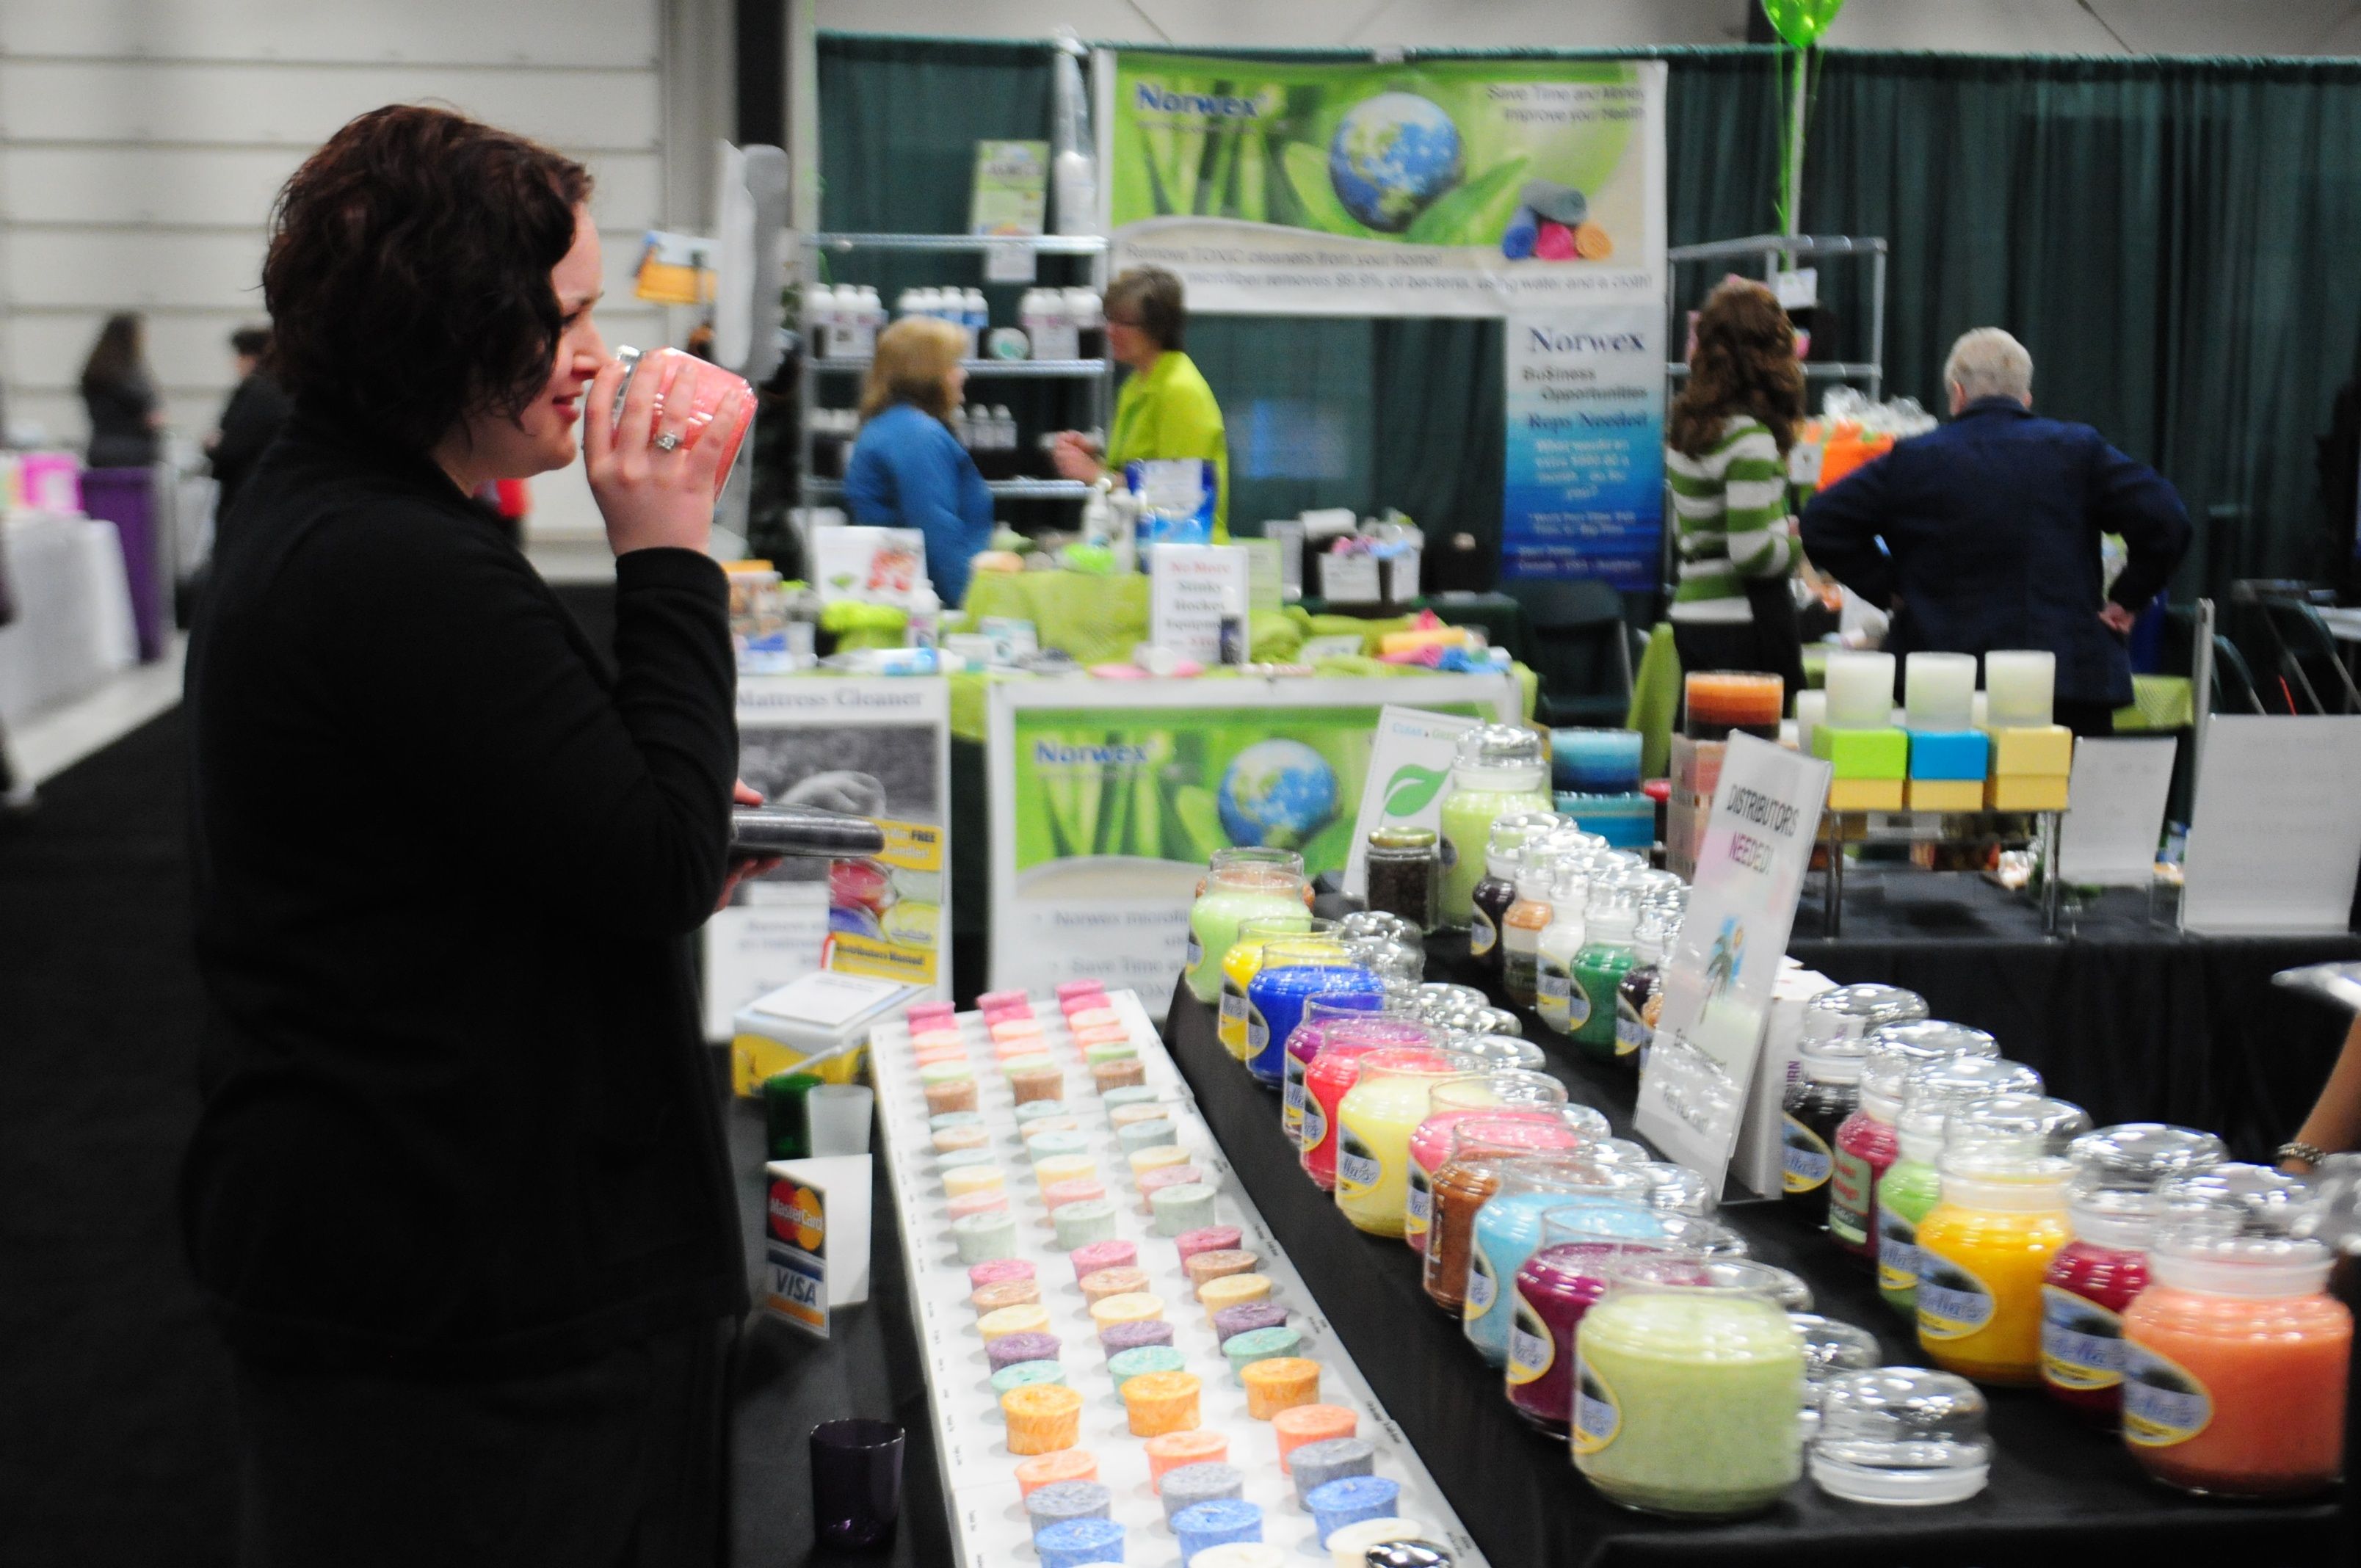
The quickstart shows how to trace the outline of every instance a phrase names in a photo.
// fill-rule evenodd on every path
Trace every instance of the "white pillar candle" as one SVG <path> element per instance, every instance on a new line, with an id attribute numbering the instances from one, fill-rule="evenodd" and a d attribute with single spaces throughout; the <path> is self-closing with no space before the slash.
<path id="1" fill-rule="evenodd" d="M 1839 650 L 1829 653 L 1826 676 L 1826 723 L 1836 728 L 1885 728 L 1893 722 L 1895 656 L 1883 652 Z"/>
<path id="2" fill-rule="evenodd" d="M 1990 728 L 1988 695 L 1984 690 L 1978 690 L 1973 696 L 1971 718 L 1973 728 L 1982 729 Z"/>
<path id="3" fill-rule="evenodd" d="M 1828 700 L 1827 692 L 1806 689 L 1796 694 L 1795 706 L 1798 749 L 1806 755 L 1811 754 L 1814 730 L 1827 723 Z"/>
<path id="4" fill-rule="evenodd" d="M 1985 655 L 1986 685 L 1990 699 L 1990 722 L 1996 727 L 2047 727 L 2052 723 L 2056 663 L 2055 653 L 2046 651 L 1993 651 Z"/>
<path id="5" fill-rule="evenodd" d="M 1912 729 L 1940 731 L 1968 729 L 1971 725 L 1977 662 L 1973 655 L 1939 652 L 1913 652 L 1906 661 L 1904 674 L 1905 722 Z"/>

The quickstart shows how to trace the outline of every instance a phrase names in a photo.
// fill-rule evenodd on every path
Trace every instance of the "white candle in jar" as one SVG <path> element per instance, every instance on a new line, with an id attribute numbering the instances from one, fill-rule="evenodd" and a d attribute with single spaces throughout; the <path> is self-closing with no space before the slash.
<path id="1" fill-rule="evenodd" d="M 1977 659 L 1968 654 L 1936 652 L 1914 652 L 1907 659 L 1904 672 L 1905 722 L 1912 729 L 1933 730 L 1961 730 L 1971 727 Z"/>
<path id="2" fill-rule="evenodd" d="M 1883 652 L 1839 650 L 1831 652 L 1826 669 L 1826 723 L 1836 728 L 1885 728 L 1893 722 L 1895 656 Z"/>
<path id="3" fill-rule="evenodd" d="M 1984 656 L 1991 725 L 1997 727 L 2047 727 L 2052 723 L 2056 665 L 2056 654 L 2047 651 L 1993 651 Z"/>

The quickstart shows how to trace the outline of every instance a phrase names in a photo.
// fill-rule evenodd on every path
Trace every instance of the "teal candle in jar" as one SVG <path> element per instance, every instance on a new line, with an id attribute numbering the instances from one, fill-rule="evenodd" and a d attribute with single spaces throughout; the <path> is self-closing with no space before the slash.
<path id="1" fill-rule="evenodd" d="M 1742 1260 L 1661 1255 L 1631 1259 L 1612 1270 L 1607 1293 L 1584 1315 L 1576 1331 L 1576 1389 L 1571 1442 L 1575 1465 L 1605 1497 L 1627 1508 L 1677 1516 L 1729 1518 L 1771 1507 L 1801 1475 L 1806 1378 L 1803 1340 L 1774 1297 L 1778 1282 L 1761 1266 Z"/>
<path id="2" fill-rule="evenodd" d="M 1541 1242 L 1543 1213 L 1578 1205 L 1596 1207 L 1602 1235 L 1646 1240 L 1664 1234 L 1659 1216 L 1647 1206 L 1648 1179 L 1637 1170 L 1612 1168 L 1588 1153 L 1565 1157 L 1527 1157 L 1501 1163 L 1499 1188 L 1477 1212 L 1471 1228 L 1462 1333 L 1492 1367 L 1506 1365 L 1513 1313 L 1510 1291 L 1517 1272 Z"/>
<path id="3" fill-rule="evenodd" d="M 1471 729 L 1458 740 L 1449 787 L 1441 810 L 1444 869 L 1440 917 L 1444 928 L 1466 929 L 1470 922 L 1475 885 L 1485 874 L 1487 842 L 1495 819 L 1511 813 L 1553 813 L 1554 802 L 1548 787 L 1548 766 L 1542 735 L 1521 725 L 1492 724 Z"/>
<path id="4" fill-rule="evenodd" d="M 1240 923 L 1261 916 L 1301 916 L 1307 913 L 1307 887 L 1301 857 L 1294 851 L 1249 848 L 1217 850 L 1202 891 L 1191 905 L 1184 979 L 1200 1003 L 1213 1003 L 1220 994 L 1222 962 L 1237 938 Z"/>

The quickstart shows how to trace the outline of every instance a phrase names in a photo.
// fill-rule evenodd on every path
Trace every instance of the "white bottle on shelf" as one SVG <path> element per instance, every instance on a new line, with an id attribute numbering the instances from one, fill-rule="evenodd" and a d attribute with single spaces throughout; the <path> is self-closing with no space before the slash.
<path id="1" fill-rule="evenodd" d="M 820 356 L 836 355 L 837 313 L 834 290 L 827 283 L 814 283 L 806 291 L 803 303 L 803 326 L 810 352 Z"/>
<path id="2" fill-rule="evenodd" d="M 876 336 L 887 323 L 888 317 L 877 290 L 873 286 L 862 286 L 860 291 L 858 307 L 860 322 L 857 343 L 858 351 L 864 357 L 874 356 Z"/>
<path id="3" fill-rule="evenodd" d="M 1063 292 L 1068 313 L 1076 329 L 1076 357 L 1103 358 L 1104 350 L 1103 305 L 1100 295 L 1092 288 L 1082 286 L 1066 289 Z"/>
<path id="4" fill-rule="evenodd" d="M 967 288 L 962 294 L 962 323 L 967 341 L 967 357 L 972 359 L 982 357 L 983 338 L 989 327 L 989 309 L 983 293 L 979 288 Z"/>
<path id="5" fill-rule="evenodd" d="M 1029 357 L 1046 358 L 1044 338 L 1045 314 L 1043 308 L 1043 291 L 1037 288 L 1026 290 L 1020 297 L 1018 311 L 1018 324 L 1027 339 Z"/>
<path id="6" fill-rule="evenodd" d="M 905 643 L 911 648 L 931 649 L 939 645 L 940 632 L 941 601 L 931 586 L 921 586 L 911 593 L 907 611 Z"/>
<path id="7" fill-rule="evenodd" d="M 897 297 L 895 312 L 896 319 L 906 318 L 918 313 L 920 302 L 918 290 L 915 288 L 904 288 Z"/>

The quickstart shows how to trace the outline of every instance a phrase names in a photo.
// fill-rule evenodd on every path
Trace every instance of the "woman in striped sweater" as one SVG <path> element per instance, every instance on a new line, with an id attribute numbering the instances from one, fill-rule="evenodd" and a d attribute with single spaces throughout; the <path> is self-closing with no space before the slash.
<path id="1" fill-rule="evenodd" d="M 1750 670 L 1783 675 L 1790 701 L 1803 684 L 1796 622 L 1788 580 L 1799 558 L 1788 510 L 1785 458 L 1803 411 L 1804 378 L 1795 356 L 1793 325 L 1767 287 L 1735 278 L 1715 289 L 1697 318 L 1688 378 L 1669 411 L 1665 468 L 1676 529 L 1678 583 L 1669 614 L 1683 670 Z"/>

